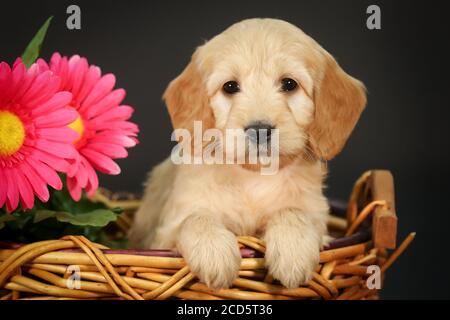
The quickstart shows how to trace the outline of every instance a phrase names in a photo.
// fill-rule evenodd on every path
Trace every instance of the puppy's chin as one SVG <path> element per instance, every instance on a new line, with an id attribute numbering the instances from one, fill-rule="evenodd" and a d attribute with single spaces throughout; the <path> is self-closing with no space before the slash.
<path id="1" fill-rule="evenodd" d="M 278 160 L 278 169 L 280 170 L 288 166 L 292 163 L 297 160 L 301 161 L 303 163 L 315 163 L 318 159 L 314 154 L 303 149 L 299 153 L 295 154 L 280 154 Z M 260 171 L 264 168 L 268 167 L 268 164 L 263 164 L 259 161 L 255 164 L 246 163 L 239 165 L 243 168 L 250 171 Z"/>
<path id="2" fill-rule="evenodd" d="M 299 157 L 299 155 L 280 155 L 278 159 L 278 169 L 282 169 L 292 163 L 295 159 Z M 247 170 L 258 172 L 262 171 L 263 168 L 266 168 L 271 165 L 266 163 L 262 164 L 260 160 L 258 158 L 258 162 L 255 164 L 248 164 L 250 163 L 241 164 L 241 167 Z M 269 161 L 273 161 L 273 159 L 269 159 Z"/>

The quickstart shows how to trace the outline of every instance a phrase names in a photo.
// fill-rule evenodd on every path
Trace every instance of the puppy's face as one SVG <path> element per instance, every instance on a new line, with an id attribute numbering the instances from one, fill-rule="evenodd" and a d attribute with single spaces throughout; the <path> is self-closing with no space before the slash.
<path id="1" fill-rule="evenodd" d="M 330 55 L 313 40 L 296 27 L 284 21 L 269 19 L 250 19 L 234 25 L 199 48 L 194 54 L 191 62 L 182 74 L 172 82 L 165 94 L 165 98 L 175 128 L 191 128 L 194 120 L 203 120 L 204 129 L 215 127 L 223 131 L 227 129 L 278 129 L 279 135 L 278 151 L 281 158 L 291 159 L 305 152 L 318 158 L 329 159 L 340 151 L 353 128 L 365 104 L 365 95 L 363 85 L 345 73 Z"/>
<path id="2" fill-rule="evenodd" d="M 313 119 L 314 103 L 312 98 L 313 80 L 307 68 L 307 62 L 299 47 L 299 31 L 294 29 L 292 34 L 284 30 L 284 26 L 278 29 L 272 29 L 273 25 L 260 20 L 253 20 L 233 26 L 199 50 L 198 62 L 206 71 L 205 82 L 208 96 L 215 120 L 216 127 L 222 129 L 279 129 L 279 152 L 281 157 L 290 157 L 298 154 L 304 149 L 308 139 L 307 129 Z"/>

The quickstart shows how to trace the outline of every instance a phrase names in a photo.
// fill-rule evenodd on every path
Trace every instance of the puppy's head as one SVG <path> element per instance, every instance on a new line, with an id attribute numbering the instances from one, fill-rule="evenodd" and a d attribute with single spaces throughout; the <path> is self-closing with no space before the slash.
<path id="1" fill-rule="evenodd" d="M 295 26 L 283 21 L 271 19 L 251 19 L 235 24 L 196 50 L 189 65 L 168 87 L 164 95 L 174 128 L 192 129 L 194 120 L 202 121 L 204 130 L 209 128 L 226 129 L 269 129 L 274 128 L 279 130 L 279 149 L 280 158 L 291 159 L 303 154 L 313 155 L 317 158 L 328 160 L 332 158 L 341 150 L 354 127 L 366 103 L 365 89 L 362 83 L 345 73 L 330 54 L 312 39 Z"/>

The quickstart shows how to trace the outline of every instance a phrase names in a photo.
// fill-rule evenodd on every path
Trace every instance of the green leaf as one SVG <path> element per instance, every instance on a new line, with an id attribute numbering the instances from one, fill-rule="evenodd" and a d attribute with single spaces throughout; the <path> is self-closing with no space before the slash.
<path id="1" fill-rule="evenodd" d="M 73 225 L 80 226 L 86 226 L 101 227 L 106 226 L 109 222 L 116 221 L 117 215 L 114 211 L 107 209 L 98 209 L 87 213 L 81 213 L 73 214 L 68 212 L 60 211 L 44 210 L 40 210 L 35 213 L 34 219 L 34 223 L 40 222 L 49 218 L 55 218 L 60 222 L 64 222 L 69 223 Z"/>
<path id="2" fill-rule="evenodd" d="M 55 217 L 57 213 L 56 211 L 48 210 L 39 210 L 35 212 L 33 223 L 37 223 L 49 218 Z"/>
<path id="3" fill-rule="evenodd" d="M 0 229 L 2 229 L 5 225 L 6 222 L 15 220 L 16 218 L 12 215 L 5 213 L 5 214 L 0 216 Z"/>
<path id="4" fill-rule="evenodd" d="M 31 220 L 32 216 L 26 213 L 28 212 L 16 211 L 11 214 L 15 217 L 14 224 L 14 225 L 21 229 L 22 228 L 26 225 L 29 224 L 27 223 Z"/>
<path id="5" fill-rule="evenodd" d="M 115 234 L 110 234 L 107 225 L 111 222 L 116 220 L 118 215 L 124 211 L 120 208 L 107 208 L 102 202 L 94 202 L 83 192 L 81 199 L 77 202 L 72 199 L 65 184 L 62 189 L 58 191 L 50 189 L 50 198 L 48 202 L 44 203 L 36 199 L 34 208 L 27 210 L 19 209 L 12 213 L 6 213 L 5 208 L 0 208 L 0 223 L 3 228 L 0 231 L 0 239 L 7 239 L 12 241 L 26 243 L 51 239 L 58 239 L 65 235 L 83 235 L 93 242 L 102 243 L 113 248 L 125 248 L 127 243 L 125 239 L 120 239 L 121 235 Z M 66 179 L 62 177 L 63 181 Z"/>
<path id="6" fill-rule="evenodd" d="M 28 67 L 30 67 L 36 60 L 39 56 L 40 50 L 49 26 L 53 16 L 52 16 L 47 19 L 43 25 L 38 31 L 26 48 L 22 56 L 23 63 Z"/>
<path id="7" fill-rule="evenodd" d="M 110 210 L 116 214 L 120 214 L 124 212 L 124 209 L 120 207 L 116 207 L 108 209 Z"/>
<path id="8" fill-rule="evenodd" d="M 92 226 L 101 227 L 105 226 L 109 223 L 116 220 L 117 216 L 115 213 L 110 210 L 106 209 L 98 209 L 87 213 L 79 214 L 73 214 L 66 212 L 57 212 L 55 216 L 58 221 L 72 223 L 70 224 L 81 226 Z"/>

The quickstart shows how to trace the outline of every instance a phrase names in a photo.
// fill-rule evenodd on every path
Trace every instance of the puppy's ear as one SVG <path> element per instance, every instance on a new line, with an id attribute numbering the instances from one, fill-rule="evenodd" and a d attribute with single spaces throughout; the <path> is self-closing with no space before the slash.
<path id="1" fill-rule="evenodd" d="M 174 129 L 180 128 L 189 129 L 193 134 L 193 129 L 194 121 L 202 121 L 203 130 L 213 127 L 214 123 L 214 119 L 212 111 L 209 105 L 209 98 L 201 74 L 195 62 L 196 54 L 194 53 L 191 61 L 181 74 L 170 83 L 163 96 L 163 98 L 166 103 L 168 110 Z"/>
<path id="2" fill-rule="evenodd" d="M 315 109 L 314 119 L 309 130 L 311 146 L 318 157 L 328 161 L 340 152 L 356 124 L 366 104 L 366 91 L 364 85 L 359 81 L 350 76 L 342 70 L 335 60 L 326 52 L 326 65 L 324 71 L 323 77 L 319 84 L 315 89 L 314 95 Z"/>

